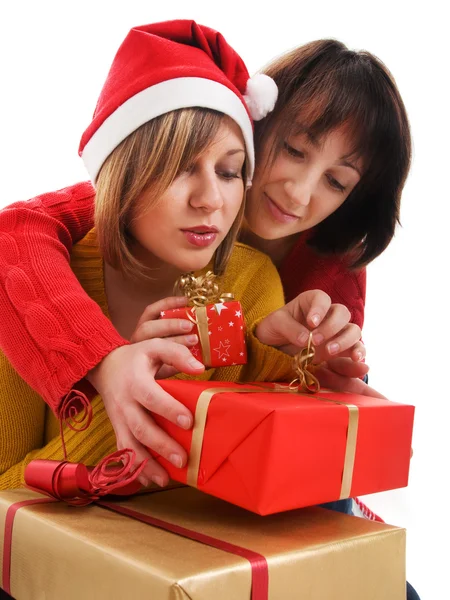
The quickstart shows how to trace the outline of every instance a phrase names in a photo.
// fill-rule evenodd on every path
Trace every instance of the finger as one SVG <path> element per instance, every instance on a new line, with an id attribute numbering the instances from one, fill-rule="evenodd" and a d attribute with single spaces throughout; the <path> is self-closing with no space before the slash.
<path id="1" fill-rule="evenodd" d="M 186 346 L 176 343 L 171 340 L 156 338 L 143 343 L 143 346 L 147 355 L 159 369 L 161 363 L 174 367 L 179 371 L 191 374 L 198 374 L 206 369 L 204 365 L 195 358 Z"/>
<path id="2" fill-rule="evenodd" d="M 365 346 L 360 342 L 361 330 L 358 326 L 352 323 L 347 324 L 339 333 L 329 340 L 326 344 L 326 350 L 329 356 L 335 356 L 349 350 L 350 357 L 353 354 L 358 357 L 357 360 L 363 360 L 366 354 Z"/>
<path id="3" fill-rule="evenodd" d="M 186 319 L 161 319 L 157 320 L 148 320 L 137 326 L 132 336 L 130 341 L 134 343 L 154 338 L 165 338 L 171 336 L 175 336 L 189 332 L 193 329 L 194 323 Z"/>
<path id="4" fill-rule="evenodd" d="M 313 342 L 316 346 L 320 345 L 340 333 L 343 328 L 346 327 L 349 322 L 351 315 L 347 307 L 341 304 L 332 304 L 321 324 L 313 331 Z M 360 333 L 357 339 L 361 338 L 361 333 Z M 353 343 L 357 341 L 355 339 Z"/>
<path id="5" fill-rule="evenodd" d="M 359 340 L 350 350 L 350 355 L 351 359 L 355 362 L 363 362 L 366 356 L 366 348 L 363 342 Z"/>
<path id="6" fill-rule="evenodd" d="M 145 309 L 138 322 L 137 327 L 139 327 L 143 322 L 148 321 L 159 319 L 161 312 L 178 308 L 180 308 L 187 305 L 187 298 L 184 296 L 173 296 L 171 297 L 165 298 L 149 305 Z"/>
<path id="7" fill-rule="evenodd" d="M 138 479 L 144 487 L 148 487 L 152 482 L 163 488 L 169 481 L 169 476 L 166 470 L 155 460 L 144 446 L 136 440 L 126 425 L 122 424 L 118 431 L 116 429 L 117 445 L 117 449 L 131 448 L 136 454 L 137 461 L 140 465 L 146 459 L 147 463 Z"/>
<path id="8" fill-rule="evenodd" d="M 183 447 L 159 426 L 152 417 L 139 404 L 135 403 L 128 407 L 124 415 L 129 432 L 144 448 L 150 449 L 158 455 L 164 458 L 178 468 L 182 468 L 187 463 L 187 454 Z"/>
<path id="9" fill-rule="evenodd" d="M 313 290 L 309 292 L 310 296 L 309 297 L 310 307 L 308 310 L 306 319 L 311 328 L 315 328 L 323 321 L 329 310 L 331 305 L 331 300 L 330 296 L 321 290 Z"/>
<path id="10" fill-rule="evenodd" d="M 283 347 L 283 351 L 290 345 L 295 346 L 295 351 L 288 354 L 295 354 L 306 345 L 309 335 L 309 329 L 295 319 L 288 310 L 279 310 L 267 317 L 268 330 L 264 333 L 263 340 L 258 332 L 257 334 L 261 342 L 266 343 L 265 338 L 270 339 L 270 345 Z"/>
<path id="11" fill-rule="evenodd" d="M 351 358 L 347 358 L 337 357 L 339 358 L 328 359 L 327 364 L 328 368 L 335 373 L 346 377 L 355 378 L 362 378 L 367 374 L 369 370 L 369 366 L 365 363 L 359 362 L 354 362 Z"/>
<path id="12" fill-rule="evenodd" d="M 374 389 L 364 383 L 361 379 L 345 377 L 336 373 L 325 367 L 320 367 L 316 370 L 315 374 L 319 380 L 320 384 L 325 387 L 338 391 L 353 393 L 372 397 L 385 399 L 385 397 Z"/>
<path id="13" fill-rule="evenodd" d="M 173 376 L 179 373 L 174 367 L 170 367 L 166 365 L 163 365 L 157 372 L 155 375 L 155 380 L 161 379 L 165 379 Z"/>

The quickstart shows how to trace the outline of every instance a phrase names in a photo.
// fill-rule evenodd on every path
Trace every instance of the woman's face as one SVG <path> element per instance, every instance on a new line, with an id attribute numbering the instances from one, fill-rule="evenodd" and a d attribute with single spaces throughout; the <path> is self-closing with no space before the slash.
<path id="1" fill-rule="evenodd" d="M 281 150 L 275 157 L 275 161 L 271 165 L 269 153 L 273 140 L 269 140 L 264 147 L 255 175 L 252 186 L 247 195 L 246 214 L 247 223 L 253 232 L 264 239 L 279 239 L 310 229 L 325 219 L 341 206 L 360 179 L 362 170 L 361 162 L 350 158 L 352 147 L 343 128 L 327 133 L 321 140 L 314 139 L 306 132 L 287 138 Z"/>
<path id="2" fill-rule="evenodd" d="M 161 263 L 172 266 L 182 272 L 195 271 L 203 268 L 208 264 L 230 229 L 237 216 L 243 200 L 244 190 L 242 171 L 245 159 L 245 147 L 240 128 L 230 118 L 224 118 L 216 137 L 202 155 L 198 157 L 188 170 L 180 174 L 159 200 L 156 206 L 146 211 L 145 207 L 148 200 L 148 192 L 143 193 L 137 202 L 137 214 L 144 213 L 131 221 L 130 232 L 138 243 L 136 252 L 140 259 L 150 266 Z"/>

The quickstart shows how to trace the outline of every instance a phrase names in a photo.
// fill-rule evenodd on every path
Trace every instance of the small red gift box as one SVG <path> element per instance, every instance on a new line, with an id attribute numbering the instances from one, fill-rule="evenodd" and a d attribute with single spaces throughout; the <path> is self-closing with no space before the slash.
<path id="1" fill-rule="evenodd" d="M 237 301 L 219 302 L 199 307 L 186 307 L 163 311 L 160 316 L 164 318 L 182 318 L 191 320 L 194 324 L 192 332 L 198 335 L 199 341 L 195 346 L 191 347 L 192 354 L 207 367 L 216 367 L 247 364 L 247 355 L 245 339 L 245 322 L 243 317 L 241 304 Z"/>
<path id="2" fill-rule="evenodd" d="M 196 417 L 192 431 L 183 430 L 155 414 L 154 418 L 170 435 L 181 443 L 189 455 L 188 466 L 179 470 L 161 457 L 156 456 L 172 478 L 262 515 L 403 487 L 408 483 L 414 407 L 372 397 L 322 390 L 317 394 L 305 394 L 291 391 L 289 387 L 271 384 L 246 384 L 165 380 L 158 383 L 169 393 L 188 407 Z"/>
<path id="3" fill-rule="evenodd" d="M 181 318 L 189 320 L 194 324 L 192 333 L 198 335 L 199 343 L 191 348 L 192 354 L 207 367 L 217 367 L 247 364 L 247 356 L 245 338 L 245 322 L 243 316 L 241 303 L 234 301 L 233 294 L 220 292 L 216 276 L 212 271 L 208 271 L 204 274 L 196 276 L 192 273 L 186 273 L 179 278 L 176 285 L 177 291 L 186 296 L 189 306 L 161 312 L 160 318 Z"/>

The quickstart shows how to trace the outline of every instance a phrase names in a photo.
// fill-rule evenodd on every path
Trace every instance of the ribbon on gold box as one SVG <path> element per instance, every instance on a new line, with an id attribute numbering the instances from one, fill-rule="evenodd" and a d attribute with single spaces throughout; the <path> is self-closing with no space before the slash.
<path id="1" fill-rule="evenodd" d="M 405 600 L 405 533 L 403 529 L 318 508 L 309 508 L 263 517 L 187 487 L 112 502 L 99 499 L 100 505 L 73 507 L 25 489 L 0 492 L 0 564 L 5 565 L 5 523 L 14 512 L 13 526 L 9 528 L 10 560 L 8 592 L 17 600 L 33 600 L 44 597 L 48 600 L 91 600 L 132 598 L 136 600 L 251 600 L 296 600 L 301 597 L 310 600 L 359 600 L 369 597 L 373 600 Z M 5 589 L 5 567 L 0 585 Z"/>

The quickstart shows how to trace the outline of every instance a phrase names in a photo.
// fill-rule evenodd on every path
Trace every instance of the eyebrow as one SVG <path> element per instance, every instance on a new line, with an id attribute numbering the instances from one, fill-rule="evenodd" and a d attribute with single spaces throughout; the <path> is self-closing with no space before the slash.
<path id="1" fill-rule="evenodd" d="M 312 133 L 307 127 L 300 124 L 301 123 L 296 123 L 293 132 L 294 136 L 301 135 L 306 135 L 309 141 L 314 148 L 319 149 L 322 144 L 319 138 Z M 355 164 L 351 162 L 344 156 L 339 161 L 338 165 L 350 168 L 354 170 L 362 177 L 362 174 L 360 170 Z"/>
<path id="2" fill-rule="evenodd" d="M 362 176 L 362 174 L 359 168 L 353 163 L 349 161 L 345 158 L 343 157 L 339 162 L 339 166 L 341 166 L 348 167 L 354 170 L 358 173 L 361 178 Z"/>

